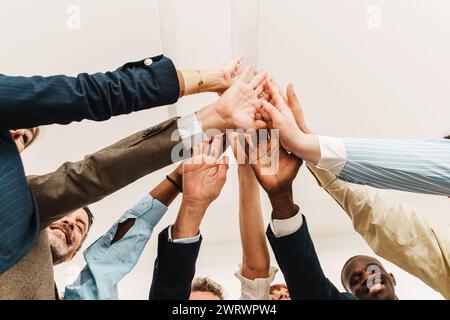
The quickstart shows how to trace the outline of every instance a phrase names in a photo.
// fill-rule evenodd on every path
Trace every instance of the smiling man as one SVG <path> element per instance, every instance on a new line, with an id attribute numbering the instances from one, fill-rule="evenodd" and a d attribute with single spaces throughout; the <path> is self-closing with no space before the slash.
<path id="1" fill-rule="evenodd" d="M 341 277 L 342 284 L 347 291 L 350 292 L 360 300 L 398 300 L 395 291 L 396 281 L 392 273 L 388 273 L 383 266 L 380 261 L 373 257 L 362 255 L 357 255 L 349 259 L 345 264 L 342 270 Z"/>
<path id="2" fill-rule="evenodd" d="M 72 259 L 79 250 L 87 236 L 89 230 L 93 222 L 93 215 L 88 207 L 84 207 L 73 212 L 61 219 L 51 224 L 46 228 L 47 232 L 54 265 L 56 265 Z"/>

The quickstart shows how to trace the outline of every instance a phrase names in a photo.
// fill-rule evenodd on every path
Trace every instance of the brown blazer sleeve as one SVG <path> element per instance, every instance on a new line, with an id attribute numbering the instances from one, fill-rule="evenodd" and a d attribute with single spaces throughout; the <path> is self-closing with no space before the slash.
<path id="1" fill-rule="evenodd" d="M 36 176 L 29 176 L 28 180 L 38 204 L 41 223 L 41 230 L 45 229 L 48 225 L 74 210 L 98 201 L 144 176 L 162 168 L 172 163 L 171 156 L 172 150 L 180 141 L 178 137 L 172 141 L 172 135 L 177 129 L 177 118 L 173 118 L 155 126 L 132 135 L 116 143 L 97 152 L 87 156 L 83 160 L 76 162 L 66 162 L 55 171 L 46 175 Z"/>

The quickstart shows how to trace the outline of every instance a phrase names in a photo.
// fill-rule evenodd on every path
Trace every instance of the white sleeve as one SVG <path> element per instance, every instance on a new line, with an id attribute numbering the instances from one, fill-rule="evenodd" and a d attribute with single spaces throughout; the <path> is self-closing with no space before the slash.
<path id="1" fill-rule="evenodd" d="M 296 215 L 288 219 L 280 220 L 274 219 L 270 222 L 270 226 L 273 233 L 274 233 L 275 237 L 279 238 L 285 236 L 287 236 L 294 233 L 300 229 L 303 223 L 303 219 L 302 215 L 299 211 Z"/>
<path id="2" fill-rule="evenodd" d="M 190 115 L 177 119 L 178 130 L 180 138 L 184 145 L 186 149 L 190 149 L 208 139 L 207 135 L 203 131 L 198 121 L 195 113 L 190 114 Z"/>
<path id="3" fill-rule="evenodd" d="M 269 278 L 259 278 L 252 280 L 246 278 L 242 276 L 242 266 L 239 266 L 239 270 L 234 275 L 240 280 L 241 284 L 241 296 L 239 300 L 271 300 L 270 291 L 270 286 L 274 279 L 278 269 L 274 267 L 270 267 L 269 274 Z"/>
<path id="4" fill-rule="evenodd" d="M 344 167 L 347 161 L 347 157 L 345 145 L 343 139 L 339 138 L 324 136 L 318 136 L 318 139 L 320 147 L 321 157 L 317 165 L 318 167 L 329 170 L 338 176 Z"/>

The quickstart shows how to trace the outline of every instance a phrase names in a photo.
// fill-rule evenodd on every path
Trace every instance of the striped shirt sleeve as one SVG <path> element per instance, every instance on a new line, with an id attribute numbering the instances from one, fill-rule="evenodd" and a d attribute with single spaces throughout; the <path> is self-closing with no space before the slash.
<path id="1" fill-rule="evenodd" d="M 361 184 L 383 189 L 392 189 L 410 192 L 450 196 L 450 139 L 421 139 L 411 140 L 375 139 L 359 139 L 345 138 L 344 142 L 347 159 L 343 168 L 338 175 L 339 179 L 352 183 Z"/>

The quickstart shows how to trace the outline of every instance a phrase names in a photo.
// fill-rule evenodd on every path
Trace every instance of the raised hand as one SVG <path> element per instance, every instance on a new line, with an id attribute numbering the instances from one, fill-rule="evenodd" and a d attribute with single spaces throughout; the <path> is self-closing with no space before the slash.
<path id="1" fill-rule="evenodd" d="M 261 107 L 261 100 L 258 96 L 264 91 L 264 83 L 268 74 L 264 71 L 253 75 L 251 66 L 247 66 L 236 79 L 230 88 L 224 92 L 215 109 L 217 113 L 224 122 L 227 129 L 259 129 L 264 128 L 268 125 L 263 121 L 256 118 L 256 115 Z"/>
<path id="2" fill-rule="evenodd" d="M 266 81 L 266 91 L 271 95 L 270 103 L 264 100 L 262 102 L 263 108 L 260 112 L 272 129 L 278 129 L 281 143 L 284 148 L 288 151 L 307 161 L 317 164 L 320 159 L 320 148 L 317 137 L 301 130 L 309 130 L 304 122 L 302 111 L 293 91 L 288 89 L 288 103 L 286 103 L 275 86 L 271 81 Z M 295 117 L 293 112 L 295 112 Z"/>
<path id="3" fill-rule="evenodd" d="M 260 184 L 269 195 L 291 189 L 292 183 L 298 173 L 303 161 L 292 154 L 290 154 L 274 139 L 269 139 L 260 142 L 257 147 L 258 151 L 258 157 L 256 163 L 252 164 L 252 168 Z"/>
<path id="4" fill-rule="evenodd" d="M 228 167 L 228 159 L 225 155 L 219 162 L 218 160 L 220 149 L 222 146 L 222 140 L 221 136 L 216 136 L 210 144 L 207 142 L 193 148 L 193 157 L 184 162 L 182 166 L 183 174 L 183 204 L 190 206 L 205 209 L 218 197 L 226 180 L 226 175 Z"/>
<path id="5" fill-rule="evenodd" d="M 311 134 L 313 133 L 306 124 L 304 117 L 303 109 L 302 108 L 293 88 L 293 84 L 289 84 L 287 88 L 286 93 L 287 104 L 293 114 L 294 117 L 298 126 L 301 131 L 307 134 Z"/>
<path id="6" fill-rule="evenodd" d="M 236 58 L 224 65 L 219 69 L 217 73 L 218 77 L 218 84 L 216 92 L 221 95 L 235 82 L 240 71 L 242 71 L 242 65 L 243 57 L 241 56 Z"/>

